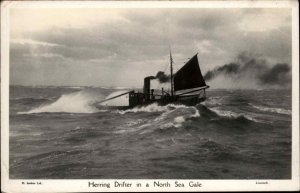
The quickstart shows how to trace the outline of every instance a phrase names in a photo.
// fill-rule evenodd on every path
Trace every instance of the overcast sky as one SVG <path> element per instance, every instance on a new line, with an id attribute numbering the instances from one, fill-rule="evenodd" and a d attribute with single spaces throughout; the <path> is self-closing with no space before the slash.
<path id="1" fill-rule="evenodd" d="M 138 9 L 37 9 L 13 8 L 10 13 L 10 78 L 11 84 L 31 85 L 71 85 L 141 87 L 145 76 L 155 75 L 158 70 L 164 71 L 168 68 L 169 60 L 169 44 L 172 51 L 175 69 L 179 69 L 187 60 L 197 52 L 201 68 L 203 73 L 216 67 L 235 60 L 239 53 L 246 51 L 267 59 L 272 65 L 279 62 L 291 64 L 291 9 L 285 9 Z"/>

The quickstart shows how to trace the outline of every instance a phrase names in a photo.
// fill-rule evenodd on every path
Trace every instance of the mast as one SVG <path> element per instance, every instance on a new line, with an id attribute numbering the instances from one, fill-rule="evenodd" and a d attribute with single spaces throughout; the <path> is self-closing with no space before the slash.
<path id="1" fill-rule="evenodd" d="M 171 48 L 169 46 L 170 54 L 170 72 L 171 78 L 170 76 L 171 84 L 171 96 L 173 97 L 174 96 L 174 92 L 173 79 L 173 61 L 171 52 Z"/>

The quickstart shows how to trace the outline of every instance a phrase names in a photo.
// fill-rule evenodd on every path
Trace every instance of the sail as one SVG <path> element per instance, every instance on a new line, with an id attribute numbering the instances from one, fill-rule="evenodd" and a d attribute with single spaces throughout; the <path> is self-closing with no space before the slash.
<path id="1" fill-rule="evenodd" d="M 198 61 L 197 54 L 191 58 L 181 69 L 177 71 L 177 72 L 174 76 L 174 91 L 189 89 L 206 86 L 206 84 L 201 72 Z"/>

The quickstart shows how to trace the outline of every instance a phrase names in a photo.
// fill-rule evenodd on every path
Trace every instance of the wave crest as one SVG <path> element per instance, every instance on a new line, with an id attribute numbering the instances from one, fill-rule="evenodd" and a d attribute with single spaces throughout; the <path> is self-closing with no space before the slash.
<path id="1" fill-rule="evenodd" d="M 141 131 L 140 134 L 143 134 L 155 131 L 161 130 L 165 130 L 171 128 L 177 128 L 182 127 L 184 123 L 192 118 L 200 117 L 200 114 L 197 108 L 193 107 L 189 107 L 184 105 L 180 105 L 170 104 L 165 106 L 161 106 L 155 103 L 149 105 L 135 108 L 123 111 L 115 111 L 120 114 L 134 113 L 145 112 L 149 113 L 160 112 L 162 113 L 154 118 L 141 119 L 127 124 L 124 128 L 124 124 L 116 133 L 120 133 L 137 131 Z"/>
<path id="2" fill-rule="evenodd" d="M 93 106 L 94 103 L 99 99 L 99 95 L 97 94 L 85 91 L 80 91 L 74 93 L 66 94 L 62 95 L 59 99 L 52 103 L 43 105 L 33 109 L 27 112 L 20 112 L 17 114 L 22 114 L 43 113 L 48 112 L 52 113 L 55 112 L 76 113 L 93 113 L 98 112 L 98 109 Z"/>
<path id="3" fill-rule="evenodd" d="M 158 103 L 154 103 L 146 106 L 142 106 L 136 107 L 135 108 L 122 111 L 123 110 L 116 111 L 117 113 L 122 114 L 129 113 L 146 112 L 161 112 L 173 110 L 177 108 L 190 108 L 184 105 L 180 105 L 170 104 L 163 106 L 156 104 Z"/>
<path id="4" fill-rule="evenodd" d="M 275 108 L 260 106 L 253 105 L 251 104 L 252 107 L 261 111 L 269 112 L 273 113 L 284 114 L 289 115 L 293 112 L 291 110 L 279 108 Z"/>
<path id="5" fill-rule="evenodd" d="M 218 107 L 213 107 L 215 108 L 209 108 L 210 110 L 214 112 L 218 115 L 222 117 L 233 118 L 239 118 L 243 117 L 248 120 L 256 122 L 260 122 L 259 121 L 252 117 L 243 113 L 239 113 L 241 114 L 231 111 L 227 110 L 223 110 Z"/>

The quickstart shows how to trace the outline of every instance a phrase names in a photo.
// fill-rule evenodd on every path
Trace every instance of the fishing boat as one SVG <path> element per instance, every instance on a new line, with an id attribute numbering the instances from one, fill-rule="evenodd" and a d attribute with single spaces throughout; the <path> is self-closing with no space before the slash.
<path id="1" fill-rule="evenodd" d="M 171 51 L 170 54 L 170 91 L 168 92 L 161 87 L 161 90 L 151 88 L 151 80 L 158 78 L 154 76 L 149 76 L 144 78 L 144 84 L 142 92 L 133 90 L 107 98 L 99 102 L 97 102 L 96 107 L 100 109 L 119 109 L 121 110 L 133 108 L 135 107 L 148 105 L 153 103 L 157 103 L 158 105 L 177 104 L 183 104 L 189 106 L 194 106 L 199 103 L 206 99 L 206 94 L 205 90 L 209 88 L 204 79 L 201 72 L 199 65 L 197 54 L 196 54 L 187 62 L 175 73 L 173 73 L 173 61 Z M 126 105 L 123 104 L 121 105 L 117 103 L 111 103 L 108 101 L 112 101 L 121 97 L 126 100 Z"/>

